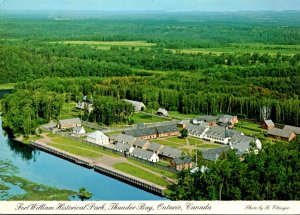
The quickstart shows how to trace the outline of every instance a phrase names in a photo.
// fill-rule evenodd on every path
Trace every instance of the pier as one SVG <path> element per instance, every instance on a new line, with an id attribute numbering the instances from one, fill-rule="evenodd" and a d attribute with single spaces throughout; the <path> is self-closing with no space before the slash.
<path id="1" fill-rule="evenodd" d="M 135 186 L 147 191 L 148 191 L 157 195 L 164 196 L 164 193 L 165 187 L 160 186 L 144 180 L 119 171 L 103 165 L 100 163 L 96 163 L 92 162 L 85 158 L 80 157 L 56 148 L 45 144 L 38 141 L 30 141 L 31 145 L 41 150 L 54 155 L 70 161 L 77 164 L 90 169 L 94 169 L 94 171 L 99 172 L 108 176 L 115 178 L 119 180 Z"/>

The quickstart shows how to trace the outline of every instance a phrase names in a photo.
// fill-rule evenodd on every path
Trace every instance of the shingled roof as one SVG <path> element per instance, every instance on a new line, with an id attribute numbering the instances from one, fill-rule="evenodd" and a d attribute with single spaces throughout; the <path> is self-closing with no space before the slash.
<path id="1" fill-rule="evenodd" d="M 155 128 L 151 127 L 147 128 L 136 129 L 124 131 L 124 134 L 129 135 L 135 137 L 139 137 L 152 135 L 157 133 L 157 130 Z"/>
<path id="2" fill-rule="evenodd" d="M 136 140 L 136 138 L 135 137 L 124 134 L 118 134 L 116 135 L 115 135 L 109 138 L 111 139 L 111 140 L 119 142 L 124 142 L 129 144 L 133 144 Z"/>
<path id="3" fill-rule="evenodd" d="M 231 149 L 230 148 L 229 146 L 227 146 L 223 147 L 217 148 L 205 150 L 202 151 L 202 157 L 206 160 L 214 161 L 218 160 L 219 157 L 222 153 L 227 151 Z"/>
<path id="4" fill-rule="evenodd" d="M 192 162 L 192 158 L 190 157 L 182 157 L 184 158 L 180 157 L 176 157 L 175 159 L 174 157 L 174 161 L 176 165 L 186 164 L 187 163 L 191 163 Z"/>
<path id="5" fill-rule="evenodd" d="M 81 120 L 78 118 L 73 118 L 69 119 L 59 120 L 59 122 L 62 127 L 70 125 L 79 124 L 81 124 Z"/>
<path id="6" fill-rule="evenodd" d="M 136 137 L 140 137 L 152 135 L 159 134 L 170 133 L 178 131 L 176 124 L 170 124 L 168 125 L 164 125 L 153 127 L 140 128 L 136 129 L 128 130 L 124 131 L 124 134 Z"/>
<path id="7" fill-rule="evenodd" d="M 126 151 L 124 152 L 129 152 L 129 151 L 132 146 L 126 143 L 120 142 L 118 142 L 115 146 L 115 150 L 117 150 L 122 152 Z"/>
<path id="8" fill-rule="evenodd" d="M 264 123 L 269 127 L 275 127 L 275 125 L 273 121 L 271 120 L 264 120 Z"/>
<path id="9" fill-rule="evenodd" d="M 300 133 L 300 127 L 291 126 L 289 125 L 285 125 L 283 129 L 285 130 L 289 130 L 294 132 L 295 134 L 299 135 Z"/>
<path id="10" fill-rule="evenodd" d="M 148 142 L 150 141 L 138 139 L 132 144 L 135 146 L 143 148 L 141 147 L 147 147 L 147 145 L 151 144 Z"/>
<path id="11" fill-rule="evenodd" d="M 254 141 L 255 141 L 255 138 L 248 136 L 243 135 L 236 133 L 234 133 L 231 139 L 230 140 L 230 141 L 232 144 L 243 143 L 249 144 Z"/>
<path id="12" fill-rule="evenodd" d="M 101 132 L 100 131 L 96 131 L 88 135 L 89 138 L 94 139 L 98 139 L 107 138 L 107 136 Z"/>
<path id="13" fill-rule="evenodd" d="M 227 138 L 232 137 L 235 133 L 239 133 L 239 132 L 219 126 L 213 126 L 212 128 L 211 126 L 209 130 L 205 132 L 208 136 L 209 135 L 216 137 L 223 138 Z"/>
<path id="14" fill-rule="evenodd" d="M 151 159 L 154 153 L 152 152 L 147 151 L 139 148 L 135 148 L 132 152 L 131 154 L 135 156 L 141 157 L 145 159 L 149 159 L 147 160 Z"/>
<path id="15" fill-rule="evenodd" d="M 272 129 L 268 129 L 267 134 L 270 135 L 281 137 L 289 139 L 293 133 L 293 131 L 289 130 L 282 129 L 276 128 L 270 128 Z"/>
<path id="16" fill-rule="evenodd" d="M 207 128 L 204 126 L 195 125 L 191 124 L 188 124 L 186 127 L 186 128 L 190 134 L 191 133 L 193 135 L 202 135 Z"/>
<path id="17" fill-rule="evenodd" d="M 176 124 L 172 124 L 170 125 L 164 125 L 156 127 L 157 133 L 160 134 L 167 133 L 178 132 L 178 129 Z"/>
<path id="18" fill-rule="evenodd" d="M 203 116 L 199 116 L 195 118 L 197 121 L 212 122 L 216 122 L 218 118 L 217 116 L 207 115 Z"/>
<path id="19" fill-rule="evenodd" d="M 223 123 L 230 123 L 231 121 L 232 120 L 233 120 L 235 116 L 224 114 L 226 115 L 219 116 L 218 122 Z"/>
<path id="20" fill-rule="evenodd" d="M 231 145 L 232 149 L 236 149 L 238 154 L 241 154 L 248 151 L 251 146 L 250 145 L 251 142 L 255 142 L 256 139 L 252 137 L 247 136 L 239 134 L 234 134 L 230 140 Z"/>
<path id="21" fill-rule="evenodd" d="M 147 149 L 148 150 L 154 151 L 158 151 L 161 147 L 162 145 L 159 144 L 155 142 L 151 142 Z"/>
<path id="22" fill-rule="evenodd" d="M 160 152 L 160 153 L 158 154 L 163 155 L 167 157 L 173 158 L 180 157 L 182 155 L 182 151 L 181 150 L 166 146 L 164 146 Z"/>

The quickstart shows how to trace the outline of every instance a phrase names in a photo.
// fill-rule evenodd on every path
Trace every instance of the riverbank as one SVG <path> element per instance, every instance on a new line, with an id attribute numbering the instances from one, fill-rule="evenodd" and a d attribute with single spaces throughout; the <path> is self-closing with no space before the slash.
<path id="1" fill-rule="evenodd" d="M 112 177 L 143 189 L 147 191 L 151 192 L 157 195 L 163 196 L 165 191 L 166 187 L 160 186 L 150 182 L 114 169 L 109 166 L 99 162 L 93 158 L 89 158 L 76 155 L 67 152 L 63 150 L 58 149 L 38 140 L 39 141 L 35 140 L 30 142 L 32 146 L 37 147 L 37 148 L 60 157 L 71 161 L 82 166 L 89 168 Z M 124 158 L 123 161 L 124 163 Z"/>

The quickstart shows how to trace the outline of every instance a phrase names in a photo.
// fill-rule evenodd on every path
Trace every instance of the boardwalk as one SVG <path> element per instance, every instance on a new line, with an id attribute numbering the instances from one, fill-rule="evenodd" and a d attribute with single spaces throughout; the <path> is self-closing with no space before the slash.
<path id="1" fill-rule="evenodd" d="M 31 141 L 31 145 L 32 145 L 42 150 L 55 155 L 71 161 L 80 165 L 84 166 L 88 168 L 92 168 L 96 171 L 100 172 L 125 182 L 141 188 L 159 195 L 163 196 L 165 188 L 160 186 L 144 180 L 127 174 L 111 168 L 102 164 L 103 163 L 96 162 L 90 159 L 81 157 L 50 146 L 39 141 Z"/>

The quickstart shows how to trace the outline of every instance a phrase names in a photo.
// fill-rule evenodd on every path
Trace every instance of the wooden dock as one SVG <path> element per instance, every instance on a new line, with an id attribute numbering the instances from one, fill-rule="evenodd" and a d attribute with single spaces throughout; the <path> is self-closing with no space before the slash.
<path id="1" fill-rule="evenodd" d="M 30 141 L 31 145 L 41 150 L 54 155 L 70 161 L 90 169 L 94 168 L 94 171 L 99 172 L 122 181 L 140 188 L 144 190 L 148 191 L 157 195 L 164 196 L 164 192 L 165 188 L 160 186 L 144 180 L 127 174 L 122 172 L 103 165 L 99 163 L 90 162 L 89 160 L 75 155 L 45 144 L 38 141 Z"/>

